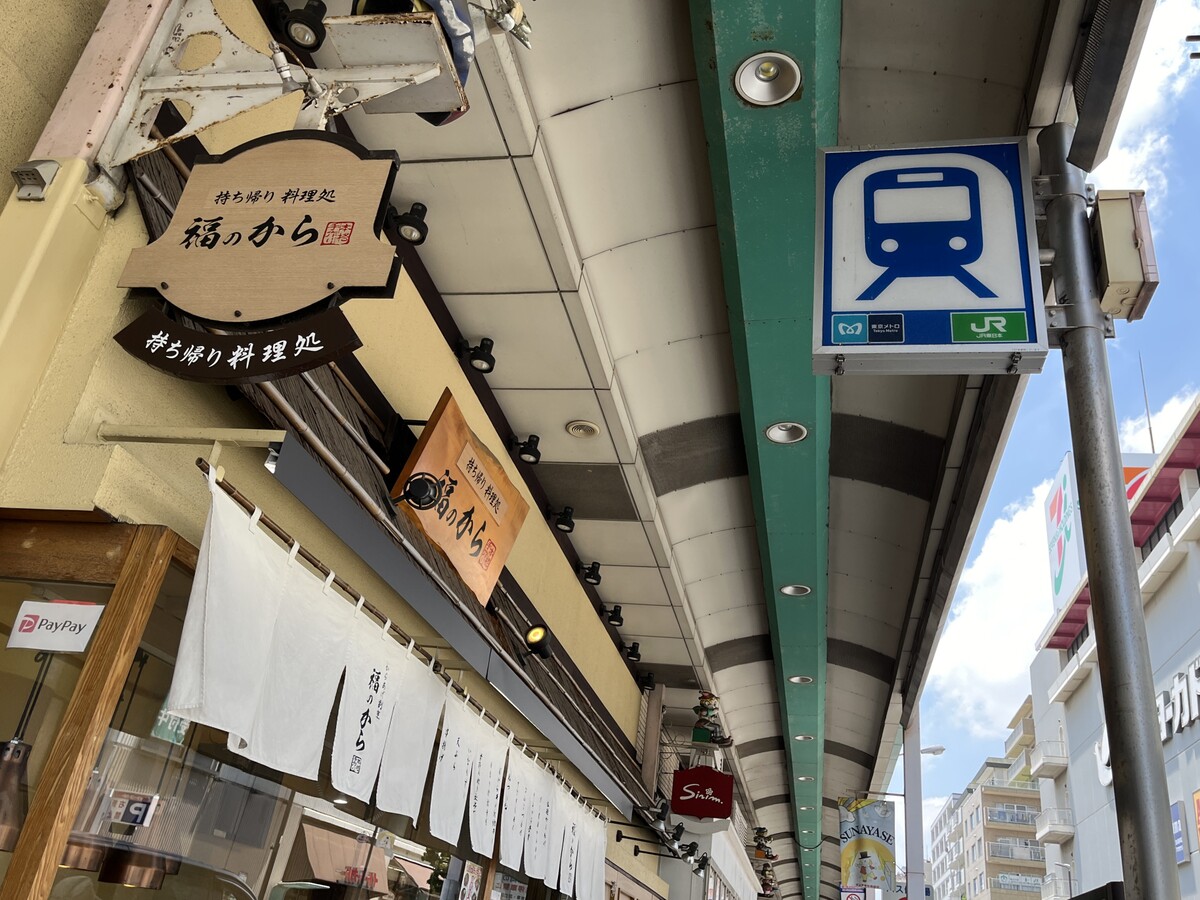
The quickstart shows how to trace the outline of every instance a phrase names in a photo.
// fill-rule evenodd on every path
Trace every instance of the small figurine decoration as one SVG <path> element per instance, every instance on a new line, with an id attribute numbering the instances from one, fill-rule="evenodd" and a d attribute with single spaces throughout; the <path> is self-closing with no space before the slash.
<path id="1" fill-rule="evenodd" d="M 693 706 L 693 711 L 697 716 L 697 720 L 693 726 L 692 739 L 694 743 L 710 743 L 720 747 L 727 747 L 732 745 L 732 738 L 725 734 L 717 716 L 718 708 L 718 698 L 709 691 L 700 691 L 697 705 Z"/>

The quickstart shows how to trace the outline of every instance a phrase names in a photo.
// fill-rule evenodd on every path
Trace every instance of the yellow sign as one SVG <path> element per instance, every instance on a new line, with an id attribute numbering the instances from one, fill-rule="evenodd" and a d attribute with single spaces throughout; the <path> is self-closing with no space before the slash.
<path id="1" fill-rule="evenodd" d="M 397 165 L 396 154 L 371 152 L 344 137 L 317 131 L 292 131 L 255 140 L 194 167 L 168 228 L 156 241 L 131 253 L 118 284 L 122 287 L 150 287 L 191 317 L 240 326 L 291 315 L 348 288 L 361 295 L 392 295 L 399 267 L 394 248 L 379 237 Z"/>
<path id="2" fill-rule="evenodd" d="M 839 798 L 839 822 L 841 853 L 841 885 L 847 887 L 873 887 L 894 891 L 897 887 L 895 853 L 895 819 L 894 804 L 889 801 L 866 799 Z"/>
<path id="3" fill-rule="evenodd" d="M 392 491 L 392 499 L 422 528 L 467 584 L 481 604 L 486 605 L 528 511 L 528 505 L 497 460 L 471 431 L 448 388 L 443 394 Z"/>

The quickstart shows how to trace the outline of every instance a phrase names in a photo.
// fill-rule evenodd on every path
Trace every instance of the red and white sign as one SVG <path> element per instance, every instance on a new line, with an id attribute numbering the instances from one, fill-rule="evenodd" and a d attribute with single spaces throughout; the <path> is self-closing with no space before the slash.
<path id="1" fill-rule="evenodd" d="M 85 650 L 104 609 L 104 605 L 74 601 L 61 601 L 47 602 L 27 600 L 20 607 L 7 645 L 9 649 L 18 648 L 62 652 L 81 652 Z"/>
<path id="2" fill-rule="evenodd" d="M 699 818 L 729 818 L 732 812 L 733 790 L 734 780 L 732 775 L 723 773 L 708 765 L 675 771 L 673 778 L 671 811 L 677 815 Z"/>

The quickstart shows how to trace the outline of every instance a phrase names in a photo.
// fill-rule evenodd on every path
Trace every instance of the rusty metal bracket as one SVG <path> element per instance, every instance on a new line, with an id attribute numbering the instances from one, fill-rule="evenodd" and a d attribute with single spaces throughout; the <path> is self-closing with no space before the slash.
<path id="1" fill-rule="evenodd" d="M 296 125 L 303 128 L 323 128 L 330 117 L 411 86 L 424 85 L 418 111 L 441 111 L 460 108 L 466 100 L 440 25 L 433 12 L 390 16 L 347 16 L 326 18 L 327 39 L 319 57 L 328 67 L 308 69 L 290 64 L 276 44 L 269 55 L 245 43 L 223 21 L 210 0 L 173 0 L 154 34 L 96 160 L 101 167 L 110 169 L 297 90 L 306 94 Z M 186 121 L 183 129 L 162 139 L 150 134 L 163 102 L 172 102 Z"/>

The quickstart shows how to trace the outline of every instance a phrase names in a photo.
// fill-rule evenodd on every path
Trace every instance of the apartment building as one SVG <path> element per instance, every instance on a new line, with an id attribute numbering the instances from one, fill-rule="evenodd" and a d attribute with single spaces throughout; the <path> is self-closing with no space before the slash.
<path id="1" fill-rule="evenodd" d="M 1065 494 L 1050 516 L 1051 559 L 1068 575 L 1056 578 L 1055 612 L 1043 633 L 1030 671 L 1037 742 L 1031 754 L 1031 775 L 1040 782 L 1042 803 L 1035 834 L 1046 846 L 1047 868 L 1042 900 L 1065 900 L 1123 878 L 1105 720 L 1086 567 L 1073 563 L 1075 537 L 1056 547 L 1058 534 L 1077 534 L 1071 467 L 1065 463 L 1056 482 Z M 1200 899 L 1200 838 L 1196 817 L 1200 806 L 1200 662 L 1200 622 L 1196 615 L 1200 565 L 1200 402 L 1195 402 L 1156 458 L 1137 467 L 1125 459 L 1132 531 L 1140 565 L 1139 574 L 1164 758 L 1181 896 L 1187 900 Z"/>
<path id="2" fill-rule="evenodd" d="M 1031 698 L 1027 697 L 1009 723 L 1010 732 L 1005 742 L 1005 756 L 987 758 L 964 791 L 952 795 L 933 822 L 930 877 L 934 900 L 1007 900 L 1026 900 L 1039 894 L 1045 874 L 1045 853 L 1035 834 L 1035 826 L 1041 807 L 1037 784 L 1030 777 L 1030 749 L 1036 743 Z"/>

